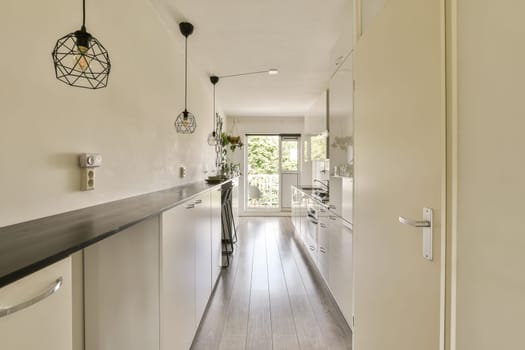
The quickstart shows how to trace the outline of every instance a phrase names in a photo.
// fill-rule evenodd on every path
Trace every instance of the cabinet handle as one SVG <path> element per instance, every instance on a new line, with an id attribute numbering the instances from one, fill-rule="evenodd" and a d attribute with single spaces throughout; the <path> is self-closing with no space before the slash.
<path id="1" fill-rule="evenodd" d="M 198 199 L 194 201 L 194 204 L 201 204 L 202 202 L 202 200 L 200 199 Z"/>
<path id="2" fill-rule="evenodd" d="M 320 249 L 319 249 L 321 253 L 326 253 L 327 252 L 325 248 L 324 247 L 320 247 Z"/>
<path id="3" fill-rule="evenodd" d="M 0 308 L 0 318 L 1 318 L 14 313 L 20 311 L 41 301 L 55 293 L 60 289 L 63 283 L 62 277 L 57 278 L 51 286 L 40 294 L 28 300 L 16 305 L 5 308 Z"/>
<path id="4" fill-rule="evenodd" d="M 184 207 L 187 209 L 191 209 L 195 208 L 195 204 L 189 204 Z"/>
<path id="5" fill-rule="evenodd" d="M 336 220 L 337 219 L 336 216 L 329 216 L 329 219 L 332 220 Z"/>
<path id="6" fill-rule="evenodd" d="M 321 223 L 319 224 L 321 228 L 327 228 L 328 227 L 325 223 Z"/>

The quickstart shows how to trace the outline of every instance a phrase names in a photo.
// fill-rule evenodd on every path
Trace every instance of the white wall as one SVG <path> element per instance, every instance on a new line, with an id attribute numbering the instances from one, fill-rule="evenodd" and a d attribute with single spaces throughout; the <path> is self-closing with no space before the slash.
<path id="1" fill-rule="evenodd" d="M 27 3 L 14 0 L 3 0 L 0 4 L 0 39 L 2 43 L 0 62 L 0 226 L 166 188 L 203 178 L 205 168 L 213 168 L 215 153 L 206 143 L 206 135 L 212 128 L 212 86 L 205 75 L 194 70 L 190 62 L 188 109 L 197 116 L 197 132 L 192 135 L 181 135 L 174 132 L 173 121 L 184 108 L 184 83 L 183 36 L 178 33 L 169 33 L 161 23 L 148 0 L 87 1 L 87 29 L 108 49 L 113 66 L 107 89 L 95 91 L 70 87 L 55 79 L 51 53 L 57 38 L 79 29 L 81 22 L 81 1 L 53 0 Z M 100 152 L 104 163 L 96 172 L 96 190 L 88 192 L 79 192 L 80 172 L 77 163 L 77 155 L 84 152 Z M 186 179 L 178 178 L 178 168 L 182 163 L 189 169 Z"/>
<path id="2" fill-rule="evenodd" d="M 450 88 L 457 89 L 453 99 L 457 101 L 454 118 L 454 168 L 453 185 L 457 188 L 454 199 L 453 262 L 453 292 L 452 349 L 523 349 L 523 326 L 525 322 L 525 238 L 523 220 L 525 189 L 525 166 L 523 155 L 525 148 L 525 106 L 523 102 L 523 82 L 525 78 L 525 46 L 522 40 L 525 36 L 524 3 L 520 1 L 458 0 L 449 2 L 457 6 L 456 19 L 452 25 L 458 29 L 453 37 L 457 40 L 458 47 L 453 47 L 457 60 L 450 71 L 454 73 L 457 84 L 452 83 Z"/>
<path id="3" fill-rule="evenodd" d="M 241 118 L 227 118 L 227 126 L 226 131 L 235 135 L 241 135 L 244 143 L 246 141 L 244 136 L 247 134 L 259 133 L 264 134 L 281 134 L 285 133 L 294 134 L 301 134 L 304 127 L 304 117 L 287 117 L 283 118 L 271 117 L 243 117 Z M 240 215 L 246 215 L 245 208 L 245 178 L 243 175 L 239 183 L 239 211 Z M 233 160 L 239 162 L 241 165 L 241 169 L 245 169 L 244 158 L 244 153 L 247 147 L 243 147 L 242 151 L 236 151 Z"/>

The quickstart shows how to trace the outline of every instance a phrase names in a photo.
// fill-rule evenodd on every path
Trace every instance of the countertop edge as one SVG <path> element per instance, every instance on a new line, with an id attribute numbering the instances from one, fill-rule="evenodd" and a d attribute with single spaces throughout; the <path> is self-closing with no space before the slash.
<path id="1" fill-rule="evenodd" d="M 39 243 L 47 238 L 45 235 L 39 236 L 40 227 L 45 226 L 46 222 L 60 222 L 62 217 L 75 216 L 84 218 L 84 224 L 94 224 L 93 232 L 85 239 L 80 239 L 70 244 L 62 244 L 62 247 L 36 257 L 18 260 L 27 260 L 26 263 L 15 262 L 13 268 L 8 268 L 0 274 L 0 288 L 23 278 L 37 271 L 61 260 L 83 249 L 164 212 L 178 206 L 194 197 L 206 192 L 214 190 L 236 179 L 231 178 L 218 183 L 208 184 L 203 181 L 198 181 L 166 189 L 120 199 L 87 207 L 27 221 L 6 226 L 0 228 L 0 241 L 2 245 L 0 249 L 0 255 L 5 255 L 10 245 L 9 239 L 14 240 L 19 236 L 23 236 L 21 240 L 28 241 L 26 236 L 32 237 L 26 244 Z M 110 228 L 97 229 L 96 223 L 88 221 L 91 212 L 103 209 L 110 211 L 111 207 L 131 205 L 136 208 L 141 200 L 146 206 L 150 200 L 155 202 L 155 197 L 159 197 L 156 203 L 149 203 L 150 209 L 138 214 L 131 219 L 121 220 L 117 217 L 102 219 L 115 222 L 102 226 Z M 69 230 L 65 227 L 50 231 Z M 92 221 L 99 220 L 95 216 Z M 0 256 L 0 262 L 5 263 Z M 83 232 L 80 236 L 86 235 Z M 187 195 L 184 191 L 188 190 Z"/>

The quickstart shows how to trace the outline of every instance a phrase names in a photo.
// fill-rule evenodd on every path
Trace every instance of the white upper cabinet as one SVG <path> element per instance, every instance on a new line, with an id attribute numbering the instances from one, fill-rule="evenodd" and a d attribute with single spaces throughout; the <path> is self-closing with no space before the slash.
<path id="1" fill-rule="evenodd" d="M 385 0 L 361 0 L 360 3 L 360 11 L 361 9 L 360 18 L 361 27 L 360 31 L 360 35 L 364 35 L 374 22 L 376 18 L 384 7 L 387 1 Z"/>
<path id="2" fill-rule="evenodd" d="M 308 135 L 316 135 L 327 132 L 328 104 L 328 92 L 324 91 L 314 102 L 305 116 L 305 128 L 304 133 Z"/>
<path id="3" fill-rule="evenodd" d="M 341 65 L 338 71 L 332 78 L 330 82 L 329 117 L 329 143 L 330 165 L 338 170 L 335 175 L 351 176 L 350 166 L 353 160 L 353 90 L 352 55 L 349 55 Z"/>
<path id="4" fill-rule="evenodd" d="M 340 15 L 342 24 L 340 36 L 338 37 L 335 45 L 330 54 L 330 61 L 332 65 L 332 72 L 336 71 L 344 60 L 350 54 L 354 47 L 355 29 L 355 21 L 354 0 L 347 0 L 347 3 Z"/>

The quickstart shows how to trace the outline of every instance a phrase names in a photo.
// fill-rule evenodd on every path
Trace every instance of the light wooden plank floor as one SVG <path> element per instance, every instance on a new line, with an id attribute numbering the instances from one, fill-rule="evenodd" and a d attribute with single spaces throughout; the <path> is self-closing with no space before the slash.
<path id="1" fill-rule="evenodd" d="M 239 225 L 239 237 L 232 265 L 222 273 L 192 346 L 192 350 L 234 350 L 238 349 L 263 350 L 269 349 L 281 350 L 351 349 L 351 332 L 320 278 L 302 254 L 293 237 L 293 228 L 289 218 L 266 218 L 241 218 Z"/>

